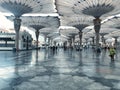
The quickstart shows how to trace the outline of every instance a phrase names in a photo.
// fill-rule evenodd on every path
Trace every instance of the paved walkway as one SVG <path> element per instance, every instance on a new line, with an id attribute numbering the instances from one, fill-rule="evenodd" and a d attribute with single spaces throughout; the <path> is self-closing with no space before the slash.
<path id="1" fill-rule="evenodd" d="M 81 52 L 68 50 L 64 51 L 63 49 L 58 49 L 58 51 L 53 53 L 51 50 L 47 51 L 46 50 L 32 51 L 22 51 L 18 53 L 17 53 L 10 51 L 0 51 L 0 90 L 120 90 L 120 54 L 118 51 L 116 56 L 114 62 L 111 62 L 108 51 L 103 50 L 100 54 L 96 54 L 92 49 L 88 49 L 84 50 Z"/>

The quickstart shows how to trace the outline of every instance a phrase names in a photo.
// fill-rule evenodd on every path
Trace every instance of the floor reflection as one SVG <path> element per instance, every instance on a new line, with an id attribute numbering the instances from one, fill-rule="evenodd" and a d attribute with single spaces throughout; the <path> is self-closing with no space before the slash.
<path id="1" fill-rule="evenodd" d="M 0 90 L 40 90 L 40 88 L 43 90 L 60 90 L 57 88 L 61 88 L 61 90 L 79 90 L 81 87 L 84 90 L 88 90 L 84 88 L 82 87 L 87 87 L 85 86 L 88 85 L 88 87 L 92 87 L 87 83 L 89 82 L 96 85 L 97 84 L 99 88 L 103 88 L 100 90 L 106 90 L 105 88 L 109 86 L 104 86 L 104 85 L 101 81 L 97 80 L 97 82 L 96 82 L 92 79 L 96 77 L 100 79 L 102 79 L 112 75 L 112 80 L 110 81 L 114 83 L 115 79 L 116 80 L 115 76 L 120 74 L 119 70 L 120 66 L 120 63 L 118 59 L 112 63 L 108 56 L 109 51 L 104 52 L 103 50 L 100 54 L 96 54 L 92 49 L 86 49 L 82 51 L 76 51 L 74 50 L 72 51 L 68 49 L 64 51 L 64 49 L 60 48 L 54 55 L 50 48 L 46 50 L 45 49 L 29 51 L 24 51 L 13 53 L 15 52 L 0 52 L 1 56 L 0 71 L 0 81 L 1 85 L 0 86 Z M 119 59 L 119 51 L 117 54 Z M 119 82 L 120 78 L 117 78 Z M 108 81 L 110 80 L 108 79 L 104 79 Z M 65 86 L 67 88 L 65 88 L 61 86 Z M 112 88 L 112 86 L 110 87 L 108 88 Z M 26 86 L 29 85 L 29 87 Z"/>
<path id="2" fill-rule="evenodd" d="M 79 54 L 79 58 L 80 62 L 79 61 L 79 66 L 83 66 L 82 56 L 82 52 L 80 50 Z"/>

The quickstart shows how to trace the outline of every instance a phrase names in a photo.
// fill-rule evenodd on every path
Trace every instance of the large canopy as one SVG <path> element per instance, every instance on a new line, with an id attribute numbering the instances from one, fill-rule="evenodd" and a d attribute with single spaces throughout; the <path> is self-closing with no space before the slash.
<path id="1" fill-rule="evenodd" d="M 73 14 L 79 14 L 79 15 L 83 14 L 90 15 L 96 18 L 98 18 L 102 16 L 102 15 L 107 16 L 117 14 L 120 12 L 119 8 L 120 0 L 56 0 L 56 3 L 57 9 L 60 15 L 65 16 L 63 15 L 68 15 L 66 16 Z"/>
<path id="2" fill-rule="evenodd" d="M 22 25 L 33 28 L 36 30 L 40 30 L 42 28 L 58 28 L 60 24 L 59 18 L 55 16 L 24 16 L 20 17 L 22 20 Z M 15 18 L 12 16 L 7 16 L 8 19 L 12 20 Z"/>
<path id="3" fill-rule="evenodd" d="M 82 30 L 86 27 L 90 25 L 92 25 L 93 18 L 89 17 L 84 15 L 85 16 L 81 15 L 75 15 L 71 16 L 65 16 L 60 18 L 61 20 L 61 25 L 62 25 L 66 26 L 64 25 L 76 27 L 78 30 Z"/>
<path id="4" fill-rule="evenodd" d="M 60 28 L 60 33 L 67 36 L 77 35 L 79 31 L 77 30 L 79 29 L 73 28 L 67 28 L 63 29 L 65 28 Z"/>
<path id="5" fill-rule="evenodd" d="M 6 13 L 10 12 L 14 14 L 14 15 L 18 17 L 26 13 L 51 13 L 56 12 L 54 4 L 54 1 L 52 0 L 0 0 L 0 11 L 4 12 L 8 12 Z"/>

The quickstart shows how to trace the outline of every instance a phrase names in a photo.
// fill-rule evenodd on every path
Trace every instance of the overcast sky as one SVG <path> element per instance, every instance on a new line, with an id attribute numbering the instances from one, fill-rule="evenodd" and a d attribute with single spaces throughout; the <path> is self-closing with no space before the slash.
<path id="1" fill-rule="evenodd" d="M 10 21 L 0 12 L 0 22 L 1 20 L 0 24 L 0 28 L 6 28 L 4 29 L 13 28 L 13 23 Z"/>

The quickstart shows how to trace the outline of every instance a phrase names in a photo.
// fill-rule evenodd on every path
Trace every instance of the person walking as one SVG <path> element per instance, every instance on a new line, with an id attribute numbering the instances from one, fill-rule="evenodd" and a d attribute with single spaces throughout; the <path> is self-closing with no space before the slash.
<path id="1" fill-rule="evenodd" d="M 116 53 L 115 49 L 113 48 L 115 47 L 111 47 L 109 50 L 109 55 L 112 61 L 114 61 L 114 57 Z"/>

